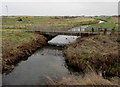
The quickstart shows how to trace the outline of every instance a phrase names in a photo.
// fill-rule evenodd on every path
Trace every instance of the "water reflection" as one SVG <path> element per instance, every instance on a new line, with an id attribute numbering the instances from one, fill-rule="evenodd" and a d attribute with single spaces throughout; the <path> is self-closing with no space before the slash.
<path id="1" fill-rule="evenodd" d="M 59 79 L 65 76 L 71 75 L 70 74 L 70 73 L 66 66 L 64 58 L 62 51 L 62 48 L 61 47 L 51 46 L 46 46 L 41 49 L 37 51 L 25 61 L 22 61 L 19 63 L 18 64 L 12 72 L 7 75 L 3 74 L 3 85 L 31 85 L 46 84 L 46 80 L 45 76 L 48 76 L 54 79 Z"/>
<path id="2" fill-rule="evenodd" d="M 85 25 L 83 26 L 75 27 L 67 31 L 79 31 L 84 32 L 87 27 L 89 27 L 89 25 Z"/>
<path id="3" fill-rule="evenodd" d="M 73 36 L 63 35 L 59 35 L 55 37 L 51 40 L 47 42 L 52 45 L 62 46 L 70 43 L 75 41 L 78 37 L 79 36 Z"/>

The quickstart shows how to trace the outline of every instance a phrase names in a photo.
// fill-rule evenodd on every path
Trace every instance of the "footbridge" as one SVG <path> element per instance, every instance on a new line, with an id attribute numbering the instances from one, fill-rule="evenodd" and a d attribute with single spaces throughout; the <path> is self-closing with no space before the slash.
<path id="1" fill-rule="evenodd" d="M 68 35 L 81 36 L 87 36 L 100 34 L 100 32 L 86 32 L 72 31 L 33 31 L 41 34 L 55 35 Z"/>

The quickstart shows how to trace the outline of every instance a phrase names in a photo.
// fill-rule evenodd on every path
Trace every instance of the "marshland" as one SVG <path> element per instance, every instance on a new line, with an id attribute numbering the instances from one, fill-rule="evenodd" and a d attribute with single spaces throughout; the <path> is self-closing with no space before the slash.
<path id="1" fill-rule="evenodd" d="M 3 85 L 119 85 L 118 83 L 120 75 L 120 71 L 119 46 L 119 27 L 118 16 L 100 17 L 101 16 L 95 17 L 91 17 L 71 16 L 2 16 L 2 28 L 0 31 L 2 34 L 0 38 L 2 41 L 1 49 L 2 47 L 2 67 L 3 81 Z M 54 35 L 47 32 L 51 32 L 49 31 L 55 32 L 59 31 L 60 32 L 70 32 L 71 35 Z M 71 34 L 76 32 L 80 33 L 76 37 Z M 42 34 L 44 30 L 46 33 Z"/>

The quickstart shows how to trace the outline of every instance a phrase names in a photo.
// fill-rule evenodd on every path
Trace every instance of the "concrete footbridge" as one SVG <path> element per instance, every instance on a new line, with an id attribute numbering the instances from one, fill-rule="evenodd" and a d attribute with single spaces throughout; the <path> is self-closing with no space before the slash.
<path id="1" fill-rule="evenodd" d="M 67 35 L 80 36 L 87 36 L 100 34 L 100 32 L 85 32 L 73 31 L 75 32 L 71 31 L 35 31 L 33 32 L 38 32 L 42 34 L 55 35 Z"/>

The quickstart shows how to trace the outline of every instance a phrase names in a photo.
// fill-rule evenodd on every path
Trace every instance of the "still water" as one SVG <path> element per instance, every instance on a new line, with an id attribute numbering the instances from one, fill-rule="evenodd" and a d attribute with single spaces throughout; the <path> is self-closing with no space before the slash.
<path id="1" fill-rule="evenodd" d="M 59 46 L 63 46 L 75 41 L 78 37 L 78 36 L 64 35 L 59 35 L 55 37 L 51 40 L 47 42 L 50 43 L 48 44 Z"/>
<path id="2" fill-rule="evenodd" d="M 89 25 L 83 25 L 85 26 L 80 26 L 72 28 L 69 30 L 67 31 L 77 31 L 84 32 L 87 27 L 89 27 Z"/>
<path id="3" fill-rule="evenodd" d="M 70 73 L 66 65 L 64 57 L 62 50 L 62 48 L 60 47 L 52 46 L 48 45 L 41 48 L 38 50 L 31 56 L 26 60 L 24 61 L 22 61 L 16 65 L 14 69 L 11 73 L 7 74 L 8 75 L 3 74 L 3 85 L 42 85 L 46 84 L 47 81 L 46 76 L 48 76 L 52 78 L 58 80 L 56 79 L 61 79 L 62 77 L 70 75 Z"/>

